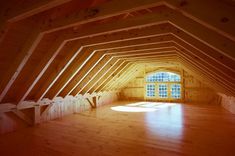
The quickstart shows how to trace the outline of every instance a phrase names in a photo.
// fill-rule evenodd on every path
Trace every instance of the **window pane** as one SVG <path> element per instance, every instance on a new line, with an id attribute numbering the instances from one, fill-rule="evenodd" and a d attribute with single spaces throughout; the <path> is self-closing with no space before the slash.
<path id="1" fill-rule="evenodd" d="M 179 82 L 180 80 L 180 75 L 174 73 L 168 72 L 156 72 L 158 73 L 154 73 L 147 76 L 147 82 Z"/>
<path id="2" fill-rule="evenodd" d="M 150 97 L 154 97 L 155 95 L 155 85 L 153 84 L 147 84 L 146 88 L 147 96 Z"/>
<path id="3" fill-rule="evenodd" d="M 159 91 L 159 97 L 162 98 L 167 98 L 168 97 L 167 90 L 167 85 L 165 84 L 159 84 L 159 88 L 158 93 Z"/>
<path id="4" fill-rule="evenodd" d="M 172 84 L 171 87 L 171 97 L 174 98 L 179 99 L 181 95 L 181 85 L 179 84 Z"/>

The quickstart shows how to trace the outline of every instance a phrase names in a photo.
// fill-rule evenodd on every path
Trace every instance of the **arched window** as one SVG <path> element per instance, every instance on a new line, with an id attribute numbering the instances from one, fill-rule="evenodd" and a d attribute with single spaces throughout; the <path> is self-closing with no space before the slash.
<path id="1" fill-rule="evenodd" d="M 168 99 L 181 99 L 181 76 L 178 74 L 170 72 L 155 72 L 157 73 L 152 73 L 147 75 L 146 78 L 146 97 L 149 98 Z"/>

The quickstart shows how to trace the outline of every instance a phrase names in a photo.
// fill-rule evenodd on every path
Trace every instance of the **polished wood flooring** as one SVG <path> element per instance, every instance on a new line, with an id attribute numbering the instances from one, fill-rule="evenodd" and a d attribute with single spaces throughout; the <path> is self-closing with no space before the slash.
<path id="1" fill-rule="evenodd" d="M 17 155 L 28 156 L 42 156 L 46 155 L 51 156 L 68 156 L 72 155 L 81 156 L 104 156 L 108 155 L 113 156 L 179 156 L 185 155 L 192 156 L 235 156 L 235 115 L 231 114 L 219 106 L 188 104 L 182 104 L 131 102 L 124 102 L 113 105 L 109 105 L 98 108 L 98 109 L 64 117 L 65 118 L 44 123 L 38 126 L 24 129 L 11 133 L 0 136 L 0 156 L 12 156 Z M 124 106 L 116 106 L 121 104 Z"/>

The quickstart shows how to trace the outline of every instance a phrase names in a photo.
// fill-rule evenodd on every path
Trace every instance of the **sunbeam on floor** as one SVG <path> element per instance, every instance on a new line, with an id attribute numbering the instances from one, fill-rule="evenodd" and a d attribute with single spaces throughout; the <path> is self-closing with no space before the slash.
<path id="1" fill-rule="evenodd" d="M 133 103 L 120 106 L 114 106 L 110 108 L 115 111 L 126 112 L 152 112 L 156 111 L 161 108 L 171 107 L 177 105 L 177 103 L 171 103 L 155 102 L 137 102 Z"/>

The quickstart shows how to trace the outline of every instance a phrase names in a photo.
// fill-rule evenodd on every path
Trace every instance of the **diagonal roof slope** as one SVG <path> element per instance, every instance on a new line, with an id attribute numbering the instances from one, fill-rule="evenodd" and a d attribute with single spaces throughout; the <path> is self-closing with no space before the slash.
<path id="1" fill-rule="evenodd" d="M 235 6 L 230 1 L 224 0 L 143 0 L 133 0 L 129 1 L 119 0 L 89 0 L 85 1 L 69 0 L 48 0 L 29 2 L 11 0 L 1 5 L 0 48 L 0 103 L 11 103 L 18 104 L 26 100 L 39 101 L 45 98 L 53 99 L 57 96 L 64 97 L 68 95 L 90 94 L 101 91 L 118 90 L 123 87 L 129 80 L 140 72 L 142 64 L 149 63 L 161 66 L 176 66 L 181 67 L 209 85 L 218 92 L 222 92 L 228 95 L 235 96 L 235 17 Z"/>

